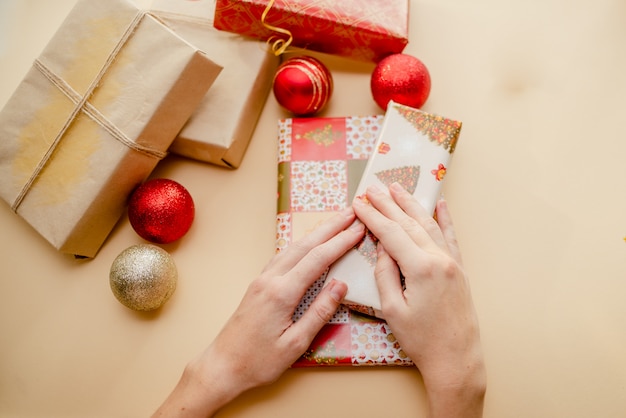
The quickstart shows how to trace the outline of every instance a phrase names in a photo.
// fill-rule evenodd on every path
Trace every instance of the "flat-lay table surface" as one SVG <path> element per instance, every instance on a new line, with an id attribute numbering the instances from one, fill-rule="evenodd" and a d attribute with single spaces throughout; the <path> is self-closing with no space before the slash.
<path id="1" fill-rule="evenodd" d="M 405 51 L 424 60 L 434 80 L 431 95 L 423 110 L 463 121 L 463 130 L 443 189 L 454 217 L 481 324 L 489 380 L 485 417 L 620 417 L 626 410 L 626 141 L 623 127 L 626 91 L 626 4 L 621 0 L 599 0 L 595 2 L 496 0 L 411 0 L 410 43 Z M 274 253 L 276 194 L 276 120 L 289 116 L 270 94 L 241 168 L 232 171 L 176 156 L 166 157 L 151 176 L 175 179 L 190 191 L 196 204 L 196 218 L 188 234 L 178 242 L 163 246 L 173 256 L 179 271 L 178 287 L 172 299 L 157 313 L 140 314 L 123 307 L 114 297 L 108 284 L 112 260 L 125 248 L 143 242 L 123 216 L 94 260 L 77 260 L 57 252 L 4 204 L 0 205 L 0 417 L 148 417 L 171 390 L 187 361 L 201 351 L 221 329 L 248 285 Z M 248 392 L 218 414 L 223 417 L 425 417 L 425 396 L 419 372 L 411 368 L 291 369 L 273 385 Z M 0 5 L 0 107 L 4 104 L 74 3 L 74 0 L 1 0 Z M 318 54 L 334 75 L 335 89 L 330 105 L 318 117 L 381 114 L 368 90 L 373 64 Z"/>

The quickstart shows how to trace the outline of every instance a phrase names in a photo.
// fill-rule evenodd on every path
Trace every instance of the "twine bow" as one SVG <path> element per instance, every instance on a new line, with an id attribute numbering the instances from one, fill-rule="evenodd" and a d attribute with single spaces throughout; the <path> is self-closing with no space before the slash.
<path id="1" fill-rule="evenodd" d="M 119 53 L 147 13 L 140 10 L 129 24 L 124 33 L 102 67 L 89 86 L 85 93 L 81 96 L 64 80 L 49 69 L 40 60 L 35 60 L 33 66 L 75 104 L 74 108 L 59 131 L 18 195 L 12 205 L 12 210 L 16 212 L 35 181 L 53 154 L 64 135 L 80 112 L 84 113 L 108 132 L 115 139 L 124 145 L 134 150 L 154 158 L 163 159 L 167 153 L 140 145 L 131 140 L 93 106 L 87 102 Z"/>

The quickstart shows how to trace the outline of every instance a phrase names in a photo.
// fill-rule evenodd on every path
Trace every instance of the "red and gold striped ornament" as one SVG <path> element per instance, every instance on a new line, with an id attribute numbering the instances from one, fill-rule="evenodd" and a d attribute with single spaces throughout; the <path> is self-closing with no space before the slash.
<path id="1" fill-rule="evenodd" d="M 278 103 L 284 108 L 295 115 L 300 116 L 312 115 L 324 108 L 332 96 L 333 84 L 332 75 L 322 62 L 315 58 L 308 56 L 292 57 L 283 62 L 278 68 L 273 81 L 273 92 Z"/>

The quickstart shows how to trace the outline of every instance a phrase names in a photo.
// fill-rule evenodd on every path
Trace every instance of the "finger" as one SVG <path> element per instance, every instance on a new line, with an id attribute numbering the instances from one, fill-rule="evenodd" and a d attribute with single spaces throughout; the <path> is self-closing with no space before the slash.
<path id="1" fill-rule="evenodd" d="M 377 261 L 374 272 L 376 283 L 379 291 L 383 313 L 387 316 L 387 310 L 393 308 L 401 306 L 405 303 L 399 269 L 396 263 L 385 250 L 383 245 L 380 241 L 377 246 Z"/>
<path id="2" fill-rule="evenodd" d="M 355 222 L 347 229 L 340 232 L 325 242 L 313 248 L 304 255 L 293 267 L 293 268 L 283 275 L 288 284 L 285 288 L 285 292 L 297 303 L 304 295 L 306 291 L 324 272 L 330 265 L 358 243 L 364 235 L 365 227 L 361 222 Z"/>
<path id="3" fill-rule="evenodd" d="M 332 279 L 320 292 L 304 314 L 299 320 L 286 330 L 284 336 L 294 344 L 301 344 L 298 355 L 301 355 L 310 345 L 314 337 L 318 334 L 321 329 L 333 316 L 347 293 L 348 287 L 344 282 Z"/>
<path id="4" fill-rule="evenodd" d="M 415 198 L 398 183 L 392 183 L 389 188 L 390 194 L 394 200 L 407 215 L 416 220 L 429 235 L 440 247 L 445 248 L 445 240 L 438 224 L 433 217 L 433 213 L 429 213 Z"/>
<path id="5" fill-rule="evenodd" d="M 327 219 L 311 232 L 300 239 L 294 242 L 284 251 L 273 258 L 263 271 L 273 269 L 275 274 L 281 275 L 285 273 L 295 266 L 299 261 L 315 247 L 331 239 L 355 221 L 355 215 L 351 207 L 350 207 L 337 214 Z"/>
<path id="6" fill-rule="evenodd" d="M 406 274 L 413 270 L 412 264 L 417 264 L 420 257 L 424 256 L 424 251 L 417 244 L 398 223 L 388 218 L 371 205 L 367 204 L 360 199 L 355 199 L 353 203 L 353 207 L 357 216 L 365 225 L 377 238 L 383 245 L 386 251 L 399 265 L 401 270 Z"/>
<path id="7" fill-rule="evenodd" d="M 434 242 L 432 238 L 419 221 L 405 212 L 392 197 L 377 187 L 372 186 L 367 188 L 367 197 L 371 204 L 381 213 L 391 220 L 398 223 L 399 225 L 418 246 L 425 248 L 430 248 L 440 244 Z M 414 200 L 412 196 L 406 192 L 402 193 L 401 200 L 406 206 L 410 206 L 408 200 Z"/>
<path id="8" fill-rule="evenodd" d="M 462 261 L 461 252 L 458 243 L 451 215 L 450 214 L 446 200 L 441 199 L 437 203 L 436 209 L 437 219 L 450 254 L 456 262 L 462 265 Z"/>

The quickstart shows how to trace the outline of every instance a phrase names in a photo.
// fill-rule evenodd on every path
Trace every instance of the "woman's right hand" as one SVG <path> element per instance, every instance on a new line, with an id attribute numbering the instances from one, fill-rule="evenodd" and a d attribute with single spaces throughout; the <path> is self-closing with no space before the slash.
<path id="1" fill-rule="evenodd" d="M 436 208 L 437 221 L 406 191 L 395 182 L 389 188 L 389 195 L 375 187 L 368 188 L 366 195 L 370 204 L 359 198 L 355 199 L 353 207 L 357 216 L 378 239 L 378 258 L 375 274 L 385 318 L 401 346 L 414 362 L 422 374 L 428 396 L 431 417 L 481 417 L 486 386 L 486 377 L 477 317 L 473 303 L 469 282 L 464 271 L 451 217 L 446 202 L 440 199 Z M 401 274 L 404 278 L 404 287 L 401 281 Z"/>

